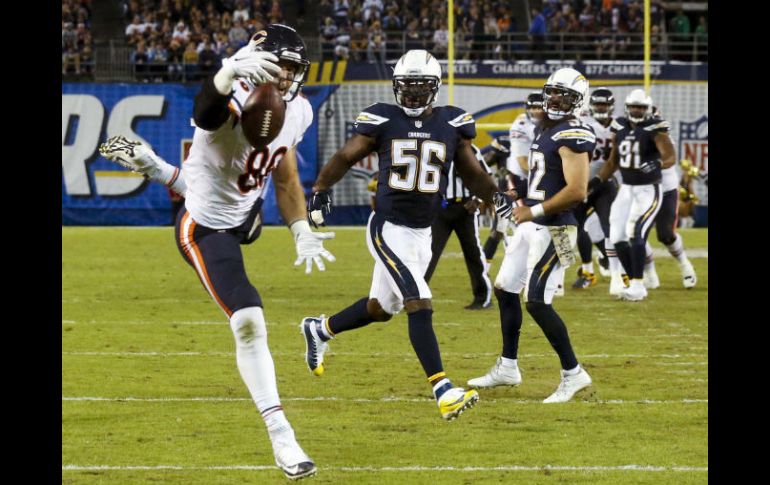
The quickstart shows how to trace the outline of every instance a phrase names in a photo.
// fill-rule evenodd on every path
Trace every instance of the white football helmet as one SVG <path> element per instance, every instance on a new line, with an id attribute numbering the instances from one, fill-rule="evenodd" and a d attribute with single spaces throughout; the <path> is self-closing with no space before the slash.
<path id="1" fill-rule="evenodd" d="M 408 116 L 413 117 L 419 116 L 436 100 L 441 81 L 442 71 L 439 63 L 427 50 L 410 50 L 399 59 L 394 68 L 393 77 L 393 91 L 397 102 Z"/>
<path id="2" fill-rule="evenodd" d="M 582 74 L 576 70 L 571 68 L 562 68 L 553 73 L 547 80 L 543 89 L 543 107 L 549 119 L 558 120 L 570 115 L 577 115 L 580 110 L 584 108 L 583 104 L 588 99 L 589 84 L 588 80 Z"/>
<path id="3" fill-rule="evenodd" d="M 634 89 L 629 93 L 625 99 L 625 107 L 624 109 L 626 117 L 633 123 L 640 123 L 652 117 L 652 105 L 653 103 L 651 97 L 647 95 L 643 89 Z M 641 117 L 637 117 L 631 116 L 630 107 L 641 107 L 644 109 Z"/>

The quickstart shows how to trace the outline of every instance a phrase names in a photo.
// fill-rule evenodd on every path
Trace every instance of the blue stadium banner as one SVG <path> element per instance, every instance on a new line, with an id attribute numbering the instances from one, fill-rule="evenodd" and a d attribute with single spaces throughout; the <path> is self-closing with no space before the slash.
<path id="1" fill-rule="evenodd" d="M 168 84 L 161 85 L 100 83 L 63 83 L 62 88 L 62 225 L 166 225 L 172 222 L 171 201 L 168 189 L 160 184 L 149 182 L 98 155 L 98 146 L 110 136 L 121 134 L 147 142 L 163 159 L 178 167 L 189 149 L 194 130 L 191 120 L 194 97 L 200 87 L 196 85 Z M 304 187 L 309 189 L 317 175 L 317 124 L 313 123 L 298 147 L 299 172 Z M 316 111 L 332 88 L 328 86 L 311 86 L 303 91 Z M 270 190 L 263 210 L 265 223 L 274 224 L 281 222 L 273 196 Z"/>

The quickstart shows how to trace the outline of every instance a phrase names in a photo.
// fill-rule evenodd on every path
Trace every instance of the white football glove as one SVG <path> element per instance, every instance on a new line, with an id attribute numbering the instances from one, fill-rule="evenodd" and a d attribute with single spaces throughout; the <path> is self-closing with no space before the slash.
<path id="1" fill-rule="evenodd" d="M 117 163 L 130 170 L 138 173 L 150 176 L 159 169 L 159 164 L 155 157 L 154 152 L 139 141 L 130 140 L 120 135 L 109 138 L 105 143 L 99 145 L 99 152 L 104 158 Z"/>
<path id="2" fill-rule="evenodd" d="M 110 138 L 99 146 L 99 152 L 103 157 L 120 165 L 134 172 L 144 175 L 151 180 L 159 182 L 167 186 L 182 196 L 186 194 L 186 186 L 183 178 L 179 176 L 179 169 L 169 164 L 161 158 L 148 146 L 139 141 L 128 139 L 121 135 Z"/>
<path id="3" fill-rule="evenodd" d="M 337 259 L 327 250 L 323 246 L 323 241 L 334 238 L 335 232 L 312 232 L 308 222 L 304 220 L 299 220 L 292 224 L 290 229 L 294 235 L 296 244 L 297 258 L 294 265 L 298 266 L 305 262 L 305 273 L 310 275 L 314 261 L 319 271 L 325 271 L 325 265 L 321 257 L 332 263 Z"/>
<path id="4" fill-rule="evenodd" d="M 276 63 L 280 60 L 272 53 L 254 49 L 249 43 L 231 57 L 222 59 L 222 66 L 215 76 L 214 81 L 218 91 L 223 94 L 229 94 L 232 89 L 232 80 L 239 78 L 246 78 L 252 81 L 255 85 L 260 85 L 274 80 L 274 75 L 278 76 L 282 70 Z"/>

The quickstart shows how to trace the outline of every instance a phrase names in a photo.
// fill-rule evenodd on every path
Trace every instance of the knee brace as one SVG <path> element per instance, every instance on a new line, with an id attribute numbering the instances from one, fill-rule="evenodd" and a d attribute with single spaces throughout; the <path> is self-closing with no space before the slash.
<path id="1" fill-rule="evenodd" d="M 378 322 L 383 322 L 388 321 L 394 316 L 391 314 L 384 310 L 376 298 L 368 299 L 367 306 L 367 311 L 372 319 Z"/>
<path id="2" fill-rule="evenodd" d="M 262 307 L 248 307 L 239 310 L 232 314 L 230 321 L 230 325 L 236 341 L 240 345 L 247 345 L 253 342 L 256 338 L 266 337 L 267 333 Z"/>

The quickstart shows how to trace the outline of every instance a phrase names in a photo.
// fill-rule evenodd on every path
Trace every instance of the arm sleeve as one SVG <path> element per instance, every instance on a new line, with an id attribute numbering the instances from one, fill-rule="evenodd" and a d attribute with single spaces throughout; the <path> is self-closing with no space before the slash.
<path id="1" fill-rule="evenodd" d="M 354 127 L 354 133 L 362 135 L 377 138 L 382 129 L 389 119 L 384 111 L 383 106 L 378 103 L 376 103 L 366 108 L 356 117 Z"/>
<path id="2" fill-rule="evenodd" d="M 476 137 L 476 133 L 475 120 L 472 115 L 459 108 L 452 106 L 448 106 L 449 110 L 449 115 L 453 118 L 447 123 L 456 129 L 456 133 L 461 137 L 467 139 L 472 139 Z"/>
<path id="3" fill-rule="evenodd" d="M 565 127 L 554 134 L 551 138 L 556 144 L 558 148 L 565 146 L 577 153 L 589 152 L 589 158 L 596 146 L 596 137 L 592 127 L 583 124 Z"/>
<path id="4" fill-rule="evenodd" d="M 195 97 L 193 117 L 196 126 L 207 131 L 215 131 L 225 123 L 229 117 L 230 113 L 228 109 L 228 104 L 233 94 L 223 95 L 217 91 L 213 81 L 213 76 L 209 76 L 204 81 L 201 89 Z"/>

